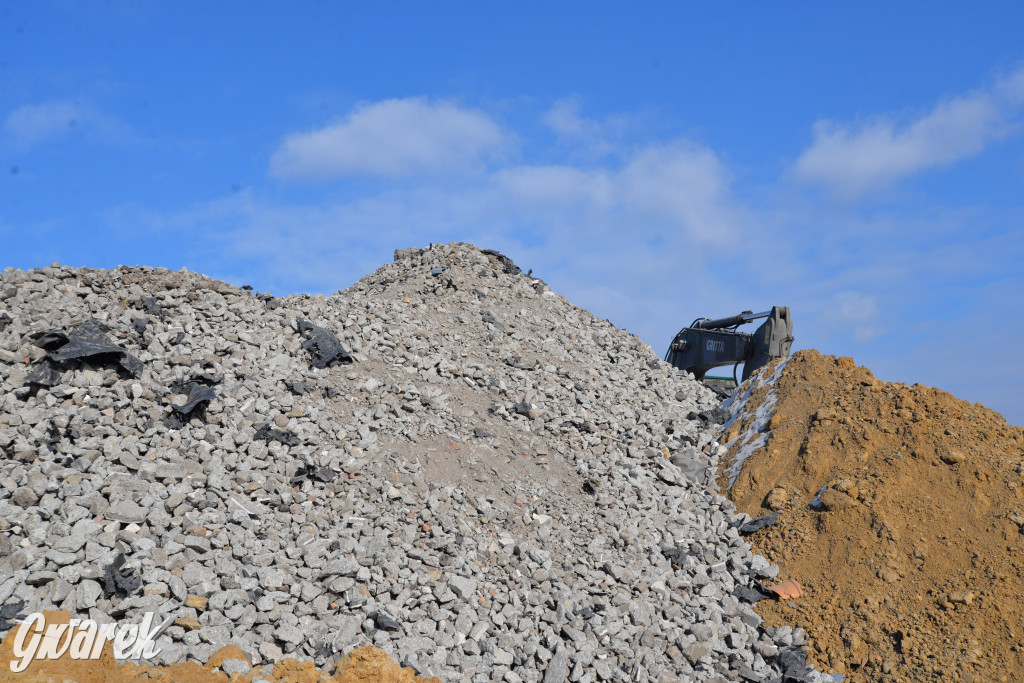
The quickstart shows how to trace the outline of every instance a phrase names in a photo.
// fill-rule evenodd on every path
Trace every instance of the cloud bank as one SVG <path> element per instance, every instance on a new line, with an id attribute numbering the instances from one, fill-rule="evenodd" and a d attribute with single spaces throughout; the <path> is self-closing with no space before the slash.
<path id="1" fill-rule="evenodd" d="M 360 104 L 341 122 L 317 130 L 288 135 L 271 157 L 270 168 L 272 176 L 282 179 L 325 181 L 349 176 L 368 175 L 394 178 L 426 173 L 462 173 L 510 143 L 510 137 L 498 124 L 481 111 L 461 107 L 447 101 L 431 101 L 425 98 L 407 98 Z"/>
<path id="2" fill-rule="evenodd" d="M 5 119 L 2 128 L 6 137 L 22 148 L 31 148 L 47 140 L 63 136 L 80 123 L 83 115 L 82 106 L 69 102 L 53 102 L 48 103 L 23 105 L 11 111 Z"/>
<path id="3" fill-rule="evenodd" d="M 839 199 L 854 200 L 874 191 L 884 189 L 904 178 L 929 169 L 947 166 L 979 153 L 992 143 L 1018 130 L 1024 95 L 1024 66 L 989 87 L 947 99 L 934 106 L 928 113 L 903 123 L 893 116 L 881 117 L 863 124 L 844 125 L 825 120 L 816 122 L 813 127 L 814 142 L 795 162 L 794 171 L 797 178 L 805 184 L 822 186 Z"/>

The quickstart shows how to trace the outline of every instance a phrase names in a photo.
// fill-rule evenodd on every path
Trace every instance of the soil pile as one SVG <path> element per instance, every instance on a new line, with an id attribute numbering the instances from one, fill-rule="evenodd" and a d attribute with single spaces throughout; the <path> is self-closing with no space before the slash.
<path id="1" fill-rule="evenodd" d="M 780 578 L 799 580 L 805 595 L 791 601 L 759 602 L 758 610 L 768 623 L 798 623 L 809 632 L 809 656 L 820 669 L 848 673 L 853 681 L 917 681 L 926 680 L 1003 681 L 1024 679 L 1024 653 L 1019 645 L 1024 629 L 1024 605 L 1021 601 L 1024 540 L 1024 500 L 1021 477 L 1024 467 L 1024 429 L 1008 425 L 1000 414 L 929 387 L 883 382 L 851 360 L 802 350 L 730 409 L 735 419 L 727 424 L 722 442 L 731 451 L 724 461 L 747 452 L 728 494 L 740 510 L 755 516 L 778 511 L 780 522 L 750 537 L 756 550 L 781 566 Z"/>

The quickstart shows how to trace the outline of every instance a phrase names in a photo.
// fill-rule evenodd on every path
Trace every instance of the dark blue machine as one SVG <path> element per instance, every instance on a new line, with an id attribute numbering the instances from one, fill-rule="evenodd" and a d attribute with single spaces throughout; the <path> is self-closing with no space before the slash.
<path id="1" fill-rule="evenodd" d="M 760 313 L 744 312 L 738 315 L 720 319 L 699 318 L 675 336 L 664 359 L 679 369 L 692 373 L 698 379 L 703 379 L 707 371 L 713 368 L 728 365 L 736 365 L 744 362 L 742 381 L 747 380 L 751 374 L 769 362 L 789 355 L 793 338 L 789 307 L 775 306 L 769 311 Z M 768 318 L 752 334 L 735 331 L 737 327 L 761 318 Z"/>

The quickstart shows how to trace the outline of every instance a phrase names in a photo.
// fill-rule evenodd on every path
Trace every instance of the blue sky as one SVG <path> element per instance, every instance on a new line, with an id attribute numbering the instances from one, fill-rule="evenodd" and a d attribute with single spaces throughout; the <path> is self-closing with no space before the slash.
<path id="1" fill-rule="evenodd" d="M 290 3 L 141 3 L 7 2 L 0 10 L 0 267 L 155 265 L 193 270 L 276 294 L 337 291 L 391 259 L 393 249 L 461 239 L 504 251 L 573 301 L 633 332 L 662 353 L 674 333 L 693 318 L 790 305 L 798 347 L 853 357 L 884 379 L 933 385 L 1001 411 L 1015 424 L 1024 423 L 1024 359 L 1018 349 L 1024 334 L 1024 8 L 1020 3 L 772 3 Z"/>

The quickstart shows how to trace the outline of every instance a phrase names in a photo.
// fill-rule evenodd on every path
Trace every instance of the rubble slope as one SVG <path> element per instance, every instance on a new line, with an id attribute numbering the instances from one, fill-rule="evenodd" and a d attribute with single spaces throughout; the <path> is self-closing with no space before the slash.
<path id="1" fill-rule="evenodd" d="M 397 251 L 394 260 L 333 297 L 260 295 L 192 273 L 149 268 L 5 270 L 0 277 L 0 569 L 0 634 L 19 616 L 49 608 L 98 621 L 137 621 L 146 611 L 173 618 L 154 663 L 205 662 L 224 644 L 236 643 L 263 676 L 289 655 L 324 666 L 357 646 L 372 644 L 420 674 L 453 681 L 728 680 L 818 679 L 800 663 L 801 630 L 766 629 L 738 590 L 778 572 L 739 537 L 733 505 L 709 490 L 716 464 L 714 393 L 666 364 L 642 341 L 574 306 L 495 252 L 455 243 Z"/>

